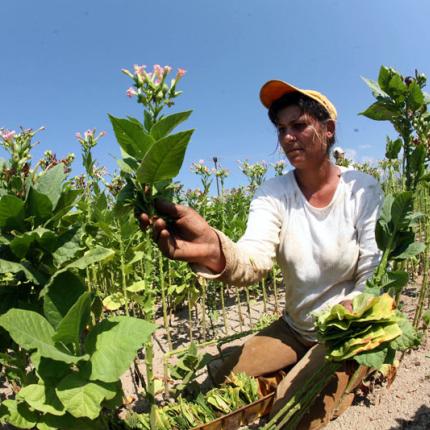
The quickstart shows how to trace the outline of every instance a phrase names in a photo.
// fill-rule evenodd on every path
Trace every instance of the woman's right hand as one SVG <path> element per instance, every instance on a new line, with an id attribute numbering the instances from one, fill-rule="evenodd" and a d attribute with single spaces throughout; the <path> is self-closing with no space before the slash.
<path id="1" fill-rule="evenodd" d="M 186 261 L 190 263 L 196 263 L 205 266 L 215 273 L 219 273 L 225 268 L 225 258 L 221 248 L 220 241 L 218 235 L 200 215 L 195 211 L 188 207 L 171 203 L 161 200 L 156 200 L 155 205 L 157 211 L 161 216 L 165 215 L 170 218 L 173 222 L 168 225 L 162 217 L 150 219 L 146 213 L 141 213 L 138 217 L 141 228 L 145 230 L 152 225 L 154 239 L 163 254 L 170 259 Z"/>

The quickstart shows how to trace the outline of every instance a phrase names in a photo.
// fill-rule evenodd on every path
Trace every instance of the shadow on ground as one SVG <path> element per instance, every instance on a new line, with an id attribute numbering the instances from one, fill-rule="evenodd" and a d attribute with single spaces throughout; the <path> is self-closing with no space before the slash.
<path id="1" fill-rule="evenodd" d="M 401 419 L 397 419 L 398 426 L 393 427 L 389 430 L 426 430 L 430 429 L 430 406 L 422 405 L 417 411 L 414 416 L 411 420 Z"/>

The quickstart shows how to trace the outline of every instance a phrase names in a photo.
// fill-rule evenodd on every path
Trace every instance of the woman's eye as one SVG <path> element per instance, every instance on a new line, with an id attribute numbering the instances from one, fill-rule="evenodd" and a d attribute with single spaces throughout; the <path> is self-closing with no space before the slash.
<path id="1" fill-rule="evenodd" d="M 293 125 L 293 129 L 295 130 L 299 130 L 299 131 L 304 129 L 306 127 L 306 123 L 302 122 L 297 122 L 299 123 L 294 123 Z"/>

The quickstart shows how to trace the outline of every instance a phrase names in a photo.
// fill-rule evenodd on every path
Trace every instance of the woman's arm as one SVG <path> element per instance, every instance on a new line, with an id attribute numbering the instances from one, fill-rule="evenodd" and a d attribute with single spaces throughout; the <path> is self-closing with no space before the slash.
<path id="1" fill-rule="evenodd" d="M 282 208 L 279 199 L 275 197 L 271 191 L 270 183 L 265 183 L 256 193 L 251 203 L 245 234 L 236 244 L 221 232 L 217 231 L 225 261 L 225 269 L 220 273 L 211 273 L 199 265 L 192 266 L 197 273 L 207 278 L 218 279 L 228 284 L 239 285 L 249 285 L 257 282 L 269 272 L 273 265 L 279 244 L 279 238 L 282 221 Z"/>

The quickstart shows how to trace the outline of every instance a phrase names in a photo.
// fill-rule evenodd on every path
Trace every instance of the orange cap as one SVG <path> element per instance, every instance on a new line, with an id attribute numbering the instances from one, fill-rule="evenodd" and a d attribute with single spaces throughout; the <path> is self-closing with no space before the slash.
<path id="1" fill-rule="evenodd" d="M 289 93 L 298 92 L 316 101 L 326 109 L 331 119 L 336 120 L 337 116 L 337 112 L 336 109 L 329 99 L 320 92 L 312 90 L 301 89 L 283 81 L 277 80 L 270 80 L 263 85 L 260 91 L 260 100 L 266 108 L 270 108 L 271 104 L 284 95 Z"/>

